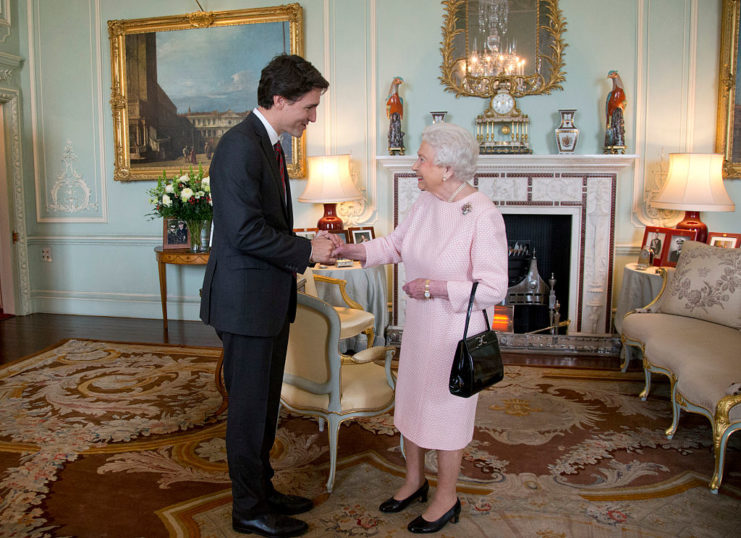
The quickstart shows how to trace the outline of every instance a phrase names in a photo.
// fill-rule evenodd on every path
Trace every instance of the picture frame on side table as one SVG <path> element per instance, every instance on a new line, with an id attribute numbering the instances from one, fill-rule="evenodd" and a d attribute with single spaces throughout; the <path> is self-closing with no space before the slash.
<path id="1" fill-rule="evenodd" d="M 663 267 L 675 267 L 679 258 L 684 243 L 688 240 L 694 240 L 697 234 L 697 230 L 692 230 L 670 229 L 670 231 L 667 235 L 667 239 L 662 254 L 659 265 Z"/>
<path id="2" fill-rule="evenodd" d="M 646 226 L 643 239 L 641 246 L 641 251 L 645 251 L 649 253 L 648 262 L 654 266 L 658 266 L 661 259 L 662 252 L 667 240 L 667 234 L 673 230 L 669 228 Z M 640 260 L 639 263 L 645 263 Z"/>
<path id="3" fill-rule="evenodd" d="M 163 249 L 185 249 L 190 247 L 190 230 L 188 229 L 187 222 L 183 220 L 173 217 L 163 219 Z"/>
<path id="4" fill-rule="evenodd" d="M 351 227 L 347 229 L 350 235 L 351 242 L 354 244 L 358 244 L 375 239 L 375 232 L 373 226 L 369 226 L 365 227 Z"/>
<path id="5" fill-rule="evenodd" d="M 176 177 L 189 167 L 208 169 L 215 148 L 224 132 L 244 119 L 253 107 L 262 68 L 275 56 L 282 53 L 304 55 L 303 8 L 297 3 L 285 5 L 226 11 L 205 11 L 149 18 L 108 20 L 111 57 L 111 107 L 113 118 L 114 181 L 154 180 L 166 173 L 167 177 Z M 283 144 L 289 177 L 304 178 L 306 169 L 306 133 L 297 138 L 284 135 Z"/>
<path id="6" fill-rule="evenodd" d="M 350 243 L 350 239 L 349 235 L 348 230 L 346 230 L 334 231 L 330 230 L 330 233 L 337 235 L 341 240 L 344 244 Z"/>
<path id="7" fill-rule="evenodd" d="M 724 248 L 741 248 L 741 233 L 710 232 L 709 231 L 707 242 L 708 245 Z"/>
<path id="8" fill-rule="evenodd" d="M 315 238 L 318 228 L 294 228 L 293 232 L 295 232 L 297 236 L 306 238 L 307 239 L 312 240 Z"/>

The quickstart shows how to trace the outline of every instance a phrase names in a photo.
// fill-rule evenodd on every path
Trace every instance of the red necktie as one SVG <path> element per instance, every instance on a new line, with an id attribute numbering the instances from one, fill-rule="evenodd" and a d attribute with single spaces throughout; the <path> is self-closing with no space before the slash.
<path id="1" fill-rule="evenodd" d="M 280 141 L 273 146 L 276 154 L 276 158 L 278 163 L 282 185 L 283 186 L 284 202 L 286 201 L 286 177 L 285 158 L 283 150 Z"/>

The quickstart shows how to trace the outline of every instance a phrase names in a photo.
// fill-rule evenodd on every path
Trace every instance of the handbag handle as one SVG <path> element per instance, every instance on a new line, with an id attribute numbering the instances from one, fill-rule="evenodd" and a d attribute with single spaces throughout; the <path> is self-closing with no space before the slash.
<path id="1" fill-rule="evenodd" d="M 475 293 L 478 285 L 478 280 L 473 283 L 469 300 L 463 338 L 464 340 L 467 338 L 467 334 L 468 328 L 473 306 Z M 485 309 L 482 309 L 482 313 L 483 313 L 486 324 L 486 330 L 490 329 L 489 321 L 488 316 Z"/>

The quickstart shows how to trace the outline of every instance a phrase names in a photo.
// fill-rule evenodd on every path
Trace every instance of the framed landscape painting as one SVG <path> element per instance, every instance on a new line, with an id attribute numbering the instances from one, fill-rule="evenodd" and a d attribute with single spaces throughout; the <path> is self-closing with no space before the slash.
<path id="1" fill-rule="evenodd" d="M 223 134 L 244 119 L 257 104 L 257 87 L 262 69 L 274 56 L 282 53 L 303 55 L 303 15 L 301 6 L 297 3 L 279 6 L 227 11 L 202 12 L 145 19 L 109 20 L 108 25 L 111 53 L 111 103 L 114 132 L 114 179 L 119 181 L 152 180 L 162 176 L 163 170 L 169 178 L 200 165 L 207 170 L 216 145 Z M 305 133 L 299 139 L 284 134 L 283 144 L 290 177 L 305 177 Z"/>

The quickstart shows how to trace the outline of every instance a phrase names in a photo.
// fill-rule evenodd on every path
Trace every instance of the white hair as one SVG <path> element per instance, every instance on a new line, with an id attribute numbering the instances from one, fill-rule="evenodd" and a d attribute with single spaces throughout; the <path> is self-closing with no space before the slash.
<path id="1" fill-rule="evenodd" d="M 430 145 L 435 150 L 435 166 L 450 167 L 456 179 L 463 181 L 470 181 L 475 174 L 479 148 L 478 144 L 471 133 L 465 129 L 455 124 L 443 122 L 437 122 L 426 127 L 422 134 L 422 141 Z"/>

